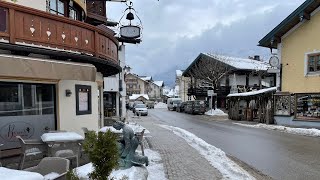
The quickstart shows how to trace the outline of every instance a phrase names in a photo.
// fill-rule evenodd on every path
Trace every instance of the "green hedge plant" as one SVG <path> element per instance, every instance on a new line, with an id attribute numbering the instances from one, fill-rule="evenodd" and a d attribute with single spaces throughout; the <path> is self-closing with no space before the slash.
<path id="1" fill-rule="evenodd" d="M 119 156 L 117 144 L 117 136 L 109 130 L 105 133 L 101 132 L 97 133 L 93 131 L 89 131 L 87 135 L 86 136 L 83 147 L 85 151 L 88 155 L 90 160 L 93 163 L 94 171 L 88 175 L 91 179 L 100 180 L 107 180 L 112 170 L 118 168 L 118 162 Z"/>

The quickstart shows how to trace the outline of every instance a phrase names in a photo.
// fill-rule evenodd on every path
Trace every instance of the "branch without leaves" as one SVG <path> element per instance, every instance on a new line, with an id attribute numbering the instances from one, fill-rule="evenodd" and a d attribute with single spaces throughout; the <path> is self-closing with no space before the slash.
<path id="1" fill-rule="evenodd" d="M 216 55 L 212 55 L 212 57 L 208 57 L 209 56 L 203 56 L 197 61 L 192 69 L 189 74 L 196 79 L 208 84 L 213 88 L 215 89 L 218 85 L 220 82 L 220 80 L 232 70 L 230 66 L 226 64 L 221 62 L 222 61 L 227 61 L 227 59 L 222 59 L 225 57 Z M 215 59 L 219 58 L 221 61 Z"/>

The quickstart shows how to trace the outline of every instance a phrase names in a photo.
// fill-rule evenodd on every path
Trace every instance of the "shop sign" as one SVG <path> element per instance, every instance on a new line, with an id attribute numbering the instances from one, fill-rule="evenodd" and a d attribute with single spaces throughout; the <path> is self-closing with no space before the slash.
<path id="1" fill-rule="evenodd" d="M 20 136 L 25 139 L 28 139 L 34 135 L 34 127 L 30 124 L 25 122 L 19 121 L 21 122 L 12 122 L 8 123 L 1 127 L 0 131 L 1 131 L 0 135 L 2 136 L 0 137 L 6 141 L 11 141 L 9 142 L 16 141 L 16 136 Z"/>

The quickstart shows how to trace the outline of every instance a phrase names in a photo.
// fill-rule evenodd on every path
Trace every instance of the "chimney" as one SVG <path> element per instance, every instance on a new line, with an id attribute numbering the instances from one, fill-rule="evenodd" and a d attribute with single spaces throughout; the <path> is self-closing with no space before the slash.
<path id="1" fill-rule="evenodd" d="M 254 60 L 260 61 L 260 56 L 258 55 L 254 55 Z"/>

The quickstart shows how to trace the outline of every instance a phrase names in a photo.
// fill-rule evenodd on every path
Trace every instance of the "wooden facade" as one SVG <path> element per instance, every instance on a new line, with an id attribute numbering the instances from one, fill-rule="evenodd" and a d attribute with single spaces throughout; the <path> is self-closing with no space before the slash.
<path id="1" fill-rule="evenodd" d="M 0 1 L 0 12 L 1 16 L 0 20 L 1 27 L 0 38 L 0 42 L 6 42 L 12 44 L 17 44 L 36 47 L 66 51 L 80 54 L 84 54 L 103 59 L 117 65 L 119 64 L 118 57 L 118 42 L 114 36 L 114 32 L 106 27 L 98 27 L 82 22 L 63 17 L 38 10 Z"/>

